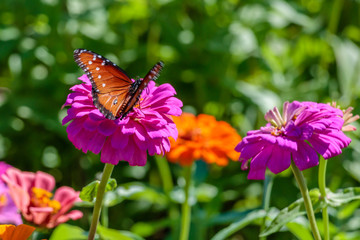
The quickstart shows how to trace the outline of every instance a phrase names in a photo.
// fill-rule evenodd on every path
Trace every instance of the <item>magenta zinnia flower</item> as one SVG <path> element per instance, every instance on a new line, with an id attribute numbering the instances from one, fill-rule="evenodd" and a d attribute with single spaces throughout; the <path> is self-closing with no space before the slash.
<path id="1" fill-rule="evenodd" d="M 235 150 L 241 153 L 239 160 L 242 164 L 243 170 L 248 168 L 248 162 L 250 161 L 249 179 L 264 179 L 266 167 L 272 172 L 276 174 L 281 172 L 289 168 L 292 159 L 300 170 L 304 170 L 319 164 L 318 153 L 327 159 L 337 155 L 341 153 L 341 149 L 349 145 L 351 141 L 341 130 L 344 120 L 342 119 L 343 113 L 340 109 L 334 108 L 327 104 L 308 102 L 299 102 L 295 101 L 291 103 L 287 102 L 284 103 L 282 116 L 276 107 L 265 114 L 265 118 L 269 123 L 264 127 L 259 130 L 249 131 L 246 136 L 238 145 Z"/>
<path id="2" fill-rule="evenodd" d="M 177 116 L 181 115 L 182 102 L 178 99 L 172 96 L 176 94 L 173 87 L 169 84 L 163 84 L 159 86 L 155 86 L 155 82 L 151 81 L 141 95 L 139 106 L 134 107 L 132 111 L 123 119 L 110 120 L 104 117 L 100 112 L 93 104 L 91 92 L 91 84 L 87 76 L 84 75 L 79 78 L 84 83 L 71 87 L 72 93 L 69 94 L 64 106 L 72 106 L 67 110 L 68 115 L 63 120 L 63 124 L 70 122 L 67 128 L 68 138 L 73 143 L 76 148 L 81 149 L 84 153 L 90 151 L 96 154 L 101 153 L 101 161 L 104 163 L 118 164 L 119 161 L 128 161 L 131 166 L 142 166 L 146 164 L 147 152 L 151 155 L 158 154 L 163 154 L 170 150 L 170 146 L 169 137 L 177 138 L 178 131 L 170 115 Z"/>
<path id="3" fill-rule="evenodd" d="M 12 166 L 7 164 L 3 162 L 0 162 L 0 224 L 11 224 L 18 225 L 22 224 L 22 220 L 17 208 L 14 203 L 9 193 L 9 189 L 5 183 L 3 181 L 1 177 L 8 169 L 12 168 Z"/>

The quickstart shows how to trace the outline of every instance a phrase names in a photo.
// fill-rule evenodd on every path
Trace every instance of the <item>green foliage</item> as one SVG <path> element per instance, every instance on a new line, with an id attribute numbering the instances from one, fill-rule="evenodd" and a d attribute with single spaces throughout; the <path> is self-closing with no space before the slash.
<path id="1" fill-rule="evenodd" d="M 49 240 L 84 240 L 88 239 L 85 231 L 79 227 L 67 224 L 62 224 L 57 227 L 56 227 Z"/>
<path id="2" fill-rule="evenodd" d="M 93 202 L 96 197 L 98 189 L 99 183 L 101 183 L 97 180 L 96 180 L 83 187 L 80 193 L 80 196 L 81 200 L 89 202 Z M 110 178 L 105 188 L 105 192 L 112 191 L 116 188 L 117 184 L 115 179 L 111 178 Z"/>
<path id="3" fill-rule="evenodd" d="M 82 201 L 92 202 L 96 196 L 97 190 L 100 182 L 97 180 L 98 181 L 94 181 L 84 187 L 83 188 L 80 193 L 79 197 L 80 197 Z"/>
<path id="4" fill-rule="evenodd" d="M 291 232 L 299 239 L 302 240 L 311 240 L 313 239 L 312 234 L 309 230 L 307 226 L 305 226 L 302 224 L 295 222 L 290 222 L 286 224 L 286 226 L 289 230 Z"/>
<path id="5" fill-rule="evenodd" d="M 233 234 L 239 231 L 243 228 L 257 220 L 261 220 L 262 219 L 266 216 L 266 212 L 263 210 L 256 210 L 258 211 L 253 211 L 248 214 L 242 218 L 238 221 L 233 223 L 229 226 L 223 229 L 215 235 L 212 239 L 213 240 L 220 240 L 227 239 Z"/>
<path id="6" fill-rule="evenodd" d="M 333 207 L 339 207 L 348 203 L 351 201 L 358 200 L 360 199 L 360 187 L 353 187 L 345 189 L 339 189 L 336 193 L 332 193 L 329 189 L 327 192 L 327 199 L 321 199 L 321 195 L 318 189 L 314 189 L 309 192 L 312 202 L 315 213 L 316 212 L 320 211 L 323 206 L 326 205 Z M 259 235 L 262 236 L 267 236 L 276 232 L 280 230 L 285 225 L 291 229 L 289 230 L 297 234 L 300 230 L 300 225 L 291 225 L 290 224 L 291 228 L 287 225 L 292 221 L 299 216 L 306 215 L 306 212 L 304 202 L 302 198 L 300 198 L 293 203 L 288 206 L 280 211 L 277 215 L 271 222 L 267 228 Z M 353 212 L 355 210 L 352 208 Z"/>
<path id="7" fill-rule="evenodd" d="M 97 233 L 99 234 L 101 239 L 108 240 L 142 240 L 144 239 L 139 236 L 138 236 L 135 234 L 128 231 L 120 231 L 113 229 L 106 228 L 100 225 L 99 227 L 98 225 Z"/>
<path id="8" fill-rule="evenodd" d="M 88 239 L 87 234 L 87 232 L 82 229 L 78 227 L 67 224 L 62 224 L 57 227 L 56 227 L 49 240 L 86 240 Z M 99 225 L 97 229 L 98 238 L 94 239 L 101 240 L 144 240 L 141 237 L 128 231 L 120 231 L 113 229 L 107 228 L 100 225 Z"/>
<path id="9" fill-rule="evenodd" d="M 201 1 L 161 0 L 112 1 L 70 0 L 66 1 L 52 0 L 25 1 L 21 0 L 1 0 L 0 8 L 0 159 L 22 170 L 48 172 L 55 177 L 57 187 L 67 185 L 79 190 L 95 179 L 103 167 L 98 155 L 80 152 L 68 140 L 65 126 L 60 125 L 67 111 L 62 108 L 71 86 L 80 83 L 76 78 L 84 74 L 73 60 L 72 53 L 75 48 L 85 48 L 102 54 L 123 68 L 131 77 L 144 76 L 151 66 L 160 59 L 166 63 L 157 84 L 171 83 L 184 104 L 184 111 L 212 114 L 219 120 L 224 120 L 232 124 L 243 137 L 248 130 L 260 128 L 264 123 L 263 113 L 285 101 L 302 100 L 325 102 L 335 100 L 343 108 L 353 105 L 355 114 L 359 114 L 360 78 L 360 52 L 359 1 L 274 0 L 268 1 L 211 0 Z M 161 175 L 153 158 L 149 157 L 145 167 L 131 167 L 125 162 L 119 162 L 112 175 L 119 184 L 118 188 L 112 181 L 104 200 L 108 213 L 109 228 L 133 231 L 147 239 L 177 239 L 179 221 L 178 205 L 183 199 L 181 169 L 177 164 L 170 164 L 172 189 L 163 190 Z M 223 232 L 231 231 L 233 239 L 258 239 L 259 227 L 252 224 L 242 227 L 247 216 L 258 213 L 257 209 L 262 207 L 263 181 L 248 181 L 238 162 L 231 162 L 229 166 L 223 167 L 198 163 L 191 195 L 193 220 L 190 233 L 191 239 L 210 239 Z M 341 155 L 328 161 L 328 186 L 333 193 L 327 204 L 339 211 L 330 211 L 330 220 L 338 231 L 333 239 L 359 239 L 360 215 L 357 187 L 360 181 L 360 152 L 359 131 L 347 134 L 352 138 L 352 145 Z M 294 234 L 306 240 L 306 235 L 299 235 L 308 226 L 294 221 L 293 215 L 303 215 L 301 202 L 293 202 L 300 197 L 292 176 L 285 172 L 276 177 L 271 198 L 272 209 L 288 209 L 277 227 L 284 226 L 283 231 L 269 235 L 269 239 L 292 239 Z M 88 229 L 91 208 L 92 204 L 83 202 L 75 207 L 85 213 L 83 218 L 68 225 L 61 225 L 55 229 L 51 239 L 68 235 L 81 239 L 84 229 Z M 96 195 L 97 182 L 83 188 L 81 195 L 82 200 L 92 201 Z M 303 171 L 311 189 L 316 186 L 317 173 L 315 168 Z M 103 230 L 104 236 L 112 231 Z M 127 234 L 114 229 L 117 234 Z"/>
<path id="10" fill-rule="evenodd" d="M 103 201 L 104 206 L 110 207 L 116 205 L 120 203 L 125 199 L 134 200 L 138 200 L 145 201 L 151 204 L 158 204 L 163 205 L 167 202 L 166 198 L 163 193 L 160 192 L 151 187 L 149 187 L 142 183 L 138 182 L 131 182 L 126 184 L 123 184 L 117 188 L 113 191 L 106 193 L 104 199 L 104 203 Z"/>

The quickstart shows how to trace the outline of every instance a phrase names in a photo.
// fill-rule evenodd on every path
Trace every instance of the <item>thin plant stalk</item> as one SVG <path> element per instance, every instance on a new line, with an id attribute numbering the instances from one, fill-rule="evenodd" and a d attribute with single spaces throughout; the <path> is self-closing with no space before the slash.
<path id="1" fill-rule="evenodd" d="M 334 2 L 333 0 L 330 16 L 328 26 L 328 28 L 327 28 L 330 33 L 335 34 L 337 30 L 340 18 L 344 3 L 344 0 L 335 0 Z"/>
<path id="2" fill-rule="evenodd" d="M 318 176 L 318 182 L 319 188 L 321 195 L 325 202 L 327 201 L 326 186 L 326 171 L 327 161 L 322 157 L 320 157 L 319 171 Z M 330 239 L 329 226 L 329 218 L 327 205 L 325 204 L 322 210 L 323 223 L 324 237 L 325 240 L 329 240 Z"/>
<path id="3" fill-rule="evenodd" d="M 170 169 L 169 165 L 167 161 L 164 157 L 159 156 L 155 156 L 156 162 L 158 166 L 159 173 L 162 181 L 164 191 L 167 195 L 173 188 L 173 183 Z"/>
<path id="4" fill-rule="evenodd" d="M 171 200 L 171 195 L 170 197 L 171 192 L 173 189 L 173 181 L 168 161 L 165 157 L 158 156 L 154 156 L 158 167 L 159 173 L 159 175 L 162 181 L 163 186 L 163 190 L 169 200 L 169 206 L 168 210 L 169 218 L 171 219 L 172 223 L 172 229 L 173 227 L 172 234 L 172 235 L 175 240 L 178 236 L 177 235 L 179 231 L 179 226 L 178 222 L 179 216 L 179 212 L 177 206 Z"/>
<path id="5" fill-rule="evenodd" d="M 91 226 L 89 231 L 88 240 L 94 240 L 94 239 L 96 232 L 97 227 L 99 220 L 102 204 L 103 199 L 106 187 L 107 184 L 113 170 L 114 166 L 114 165 L 107 163 L 106 163 L 104 167 L 104 168 L 101 180 L 99 185 L 97 191 L 96 199 L 93 212 Z"/>
<path id="6" fill-rule="evenodd" d="M 302 173 L 297 167 L 293 161 L 291 161 L 291 168 L 294 174 L 296 180 L 299 186 L 304 202 L 305 207 L 310 224 L 311 229 L 315 240 L 321 240 L 321 237 L 317 226 L 315 217 L 311 201 L 307 186 L 306 187 L 305 179 Z"/>
<path id="7" fill-rule="evenodd" d="M 182 203 L 181 218 L 181 225 L 180 236 L 180 240 L 188 240 L 189 238 L 190 227 L 191 219 L 191 208 L 189 204 L 189 191 L 191 183 L 192 171 L 192 166 L 193 165 L 184 167 L 184 178 L 186 182 L 185 185 L 184 189 L 185 197 L 183 205 Z"/>
<path id="8" fill-rule="evenodd" d="M 274 178 L 273 175 L 266 174 L 265 177 L 264 185 L 263 204 L 263 208 L 267 214 L 268 210 L 269 212 L 271 194 L 273 183 Z M 264 216 L 260 230 L 261 233 L 265 228 L 266 218 L 266 217 L 267 216 Z M 260 240 L 266 240 L 267 237 L 265 236 L 263 237 L 261 237 Z"/>
<path id="9" fill-rule="evenodd" d="M 101 222 L 102 226 L 107 227 L 108 227 L 109 222 L 108 217 L 109 208 L 106 206 L 102 206 L 101 215 Z"/>

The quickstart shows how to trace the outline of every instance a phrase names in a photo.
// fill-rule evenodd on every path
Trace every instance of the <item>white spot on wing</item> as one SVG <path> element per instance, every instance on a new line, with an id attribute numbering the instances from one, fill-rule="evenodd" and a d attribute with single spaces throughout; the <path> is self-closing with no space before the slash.
<path id="1" fill-rule="evenodd" d="M 104 83 L 103 82 L 102 87 L 105 87 L 107 85 Z"/>
<path id="2" fill-rule="evenodd" d="M 92 61 L 90 61 L 87 63 L 91 65 L 92 63 Z"/>
<path id="3" fill-rule="evenodd" d="M 98 78 L 101 79 L 101 75 L 98 75 Z"/>
<path id="4" fill-rule="evenodd" d="M 98 67 L 96 67 L 96 70 L 99 71 L 101 69 Z"/>

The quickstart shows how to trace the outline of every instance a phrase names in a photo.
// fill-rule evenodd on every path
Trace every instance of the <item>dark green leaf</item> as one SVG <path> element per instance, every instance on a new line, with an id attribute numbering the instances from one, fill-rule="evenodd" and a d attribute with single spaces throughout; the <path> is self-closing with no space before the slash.
<path id="1" fill-rule="evenodd" d="M 266 216 L 266 212 L 263 210 L 258 210 L 251 212 L 242 218 L 238 221 L 234 223 L 218 232 L 212 239 L 213 240 L 217 240 L 228 239 L 228 237 L 240 230 L 246 226 L 250 224 L 259 219 L 261 219 L 265 217 Z"/>

